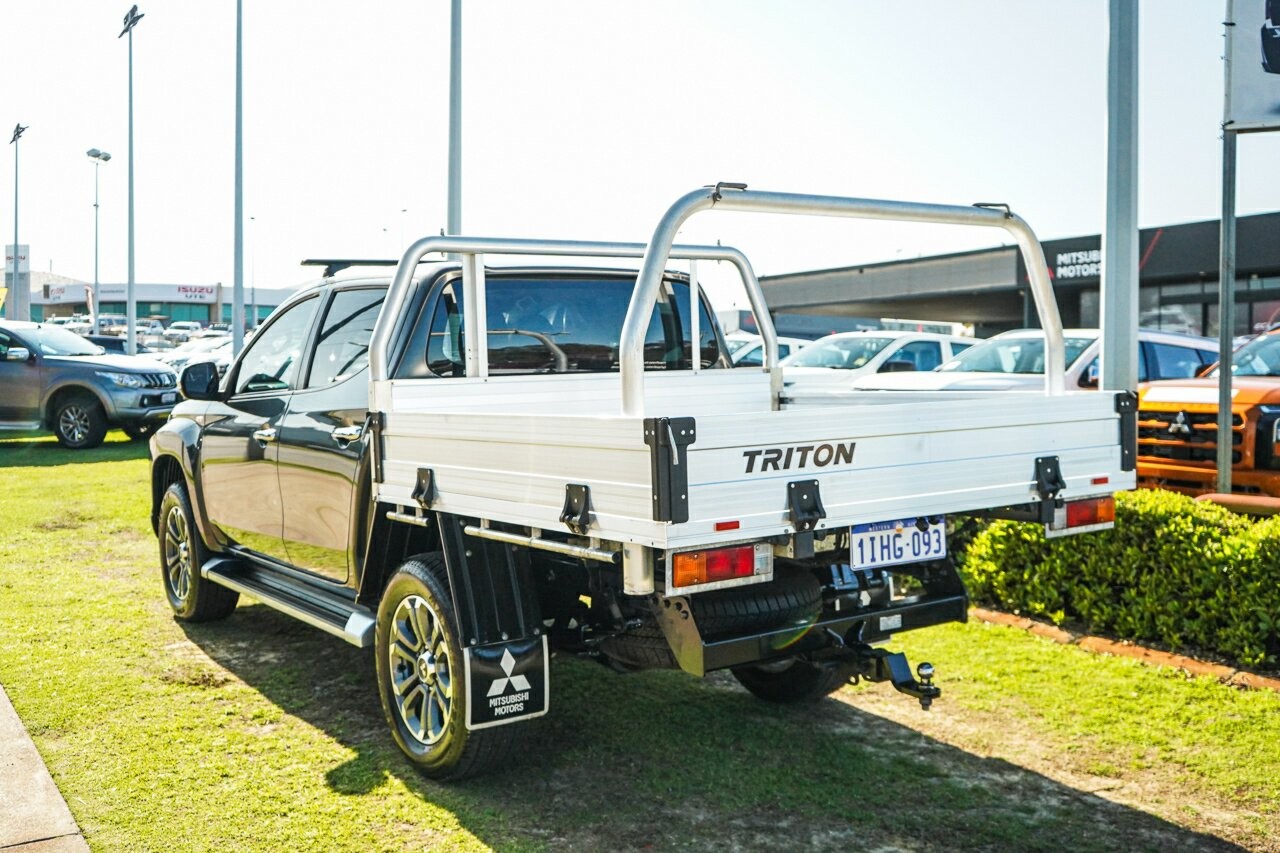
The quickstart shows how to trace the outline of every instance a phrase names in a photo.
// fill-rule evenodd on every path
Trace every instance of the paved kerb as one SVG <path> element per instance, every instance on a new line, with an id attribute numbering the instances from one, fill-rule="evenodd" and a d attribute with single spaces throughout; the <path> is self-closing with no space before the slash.
<path id="1" fill-rule="evenodd" d="M 76 823 L 2 686 L 0 686 L 0 849 L 8 853 L 60 853 L 64 851 L 85 851 L 89 849 Z"/>

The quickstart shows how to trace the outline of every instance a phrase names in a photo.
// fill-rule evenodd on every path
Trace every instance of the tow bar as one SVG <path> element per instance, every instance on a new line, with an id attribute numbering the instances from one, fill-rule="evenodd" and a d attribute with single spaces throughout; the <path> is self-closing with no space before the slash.
<path id="1" fill-rule="evenodd" d="M 917 698 L 923 710 L 929 710 L 933 700 L 940 697 L 941 689 L 933 684 L 934 668 L 932 664 L 925 662 L 918 665 L 916 672 L 918 679 L 912 677 L 910 665 L 904 653 L 862 645 L 846 647 L 854 654 L 854 660 L 858 667 L 858 676 L 872 682 L 889 681 L 897 691 Z"/>

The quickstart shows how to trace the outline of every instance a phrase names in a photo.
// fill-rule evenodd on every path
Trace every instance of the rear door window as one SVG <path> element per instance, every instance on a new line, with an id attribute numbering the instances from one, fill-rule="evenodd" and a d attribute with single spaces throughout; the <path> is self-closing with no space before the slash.
<path id="1" fill-rule="evenodd" d="M 317 340 L 306 386 L 312 388 L 333 384 L 358 373 L 368 365 L 368 351 L 373 329 L 385 299 L 386 291 L 382 288 L 364 288 L 338 291 L 333 297 L 326 311 Z"/>
<path id="2" fill-rule="evenodd" d="M 487 347 L 490 375 L 545 373 L 613 372 L 619 370 L 619 338 L 635 281 L 628 278 L 505 278 L 490 275 L 486 282 Z M 420 318 L 396 377 L 466 375 L 463 293 L 460 279 L 444 283 L 428 307 L 429 317 Z M 689 369 L 694 351 L 688 312 L 689 288 L 686 282 L 665 280 L 644 340 L 645 370 Z M 722 359 L 715 321 L 700 301 L 698 356 L 703 367 L 717 366 Z"/>

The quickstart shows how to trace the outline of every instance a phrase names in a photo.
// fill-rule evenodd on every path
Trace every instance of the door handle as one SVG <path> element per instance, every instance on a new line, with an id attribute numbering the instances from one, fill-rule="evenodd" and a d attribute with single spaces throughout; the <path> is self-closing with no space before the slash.
<path id="1" fill-rule="evenodd" d="M 253 439 L 263 444 L 274 442 L 277 436 L 277 430 L 271 427 L 266 427 L 261 429 L 255 430 L 252 434 Z"/>
<path id="2" fill-rule="evenodd" d="M 353 426 L 338 427 L 331 430 L 331 435 L 337 443 L 344 444 L 358 440 L 363 435 L 363 425 L 351 425 Z"/>

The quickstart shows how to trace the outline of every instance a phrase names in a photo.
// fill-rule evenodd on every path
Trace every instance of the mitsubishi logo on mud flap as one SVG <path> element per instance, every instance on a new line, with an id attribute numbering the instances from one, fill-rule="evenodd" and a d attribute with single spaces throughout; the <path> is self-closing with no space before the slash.
<path id="1" fill-rule="evenodd" d="M 487 694 L 487 698 L 498 696 L 506 692 L 508 685 L 517 691 L 527 691 L 531 689 L 530 681 L 523 675 L 512 675 L 516 662 L 509 649 L 505 649 L 500 664 L 505 676 L 494 680 Z"/>
<path id="2" fill-rule="evenodd" d="M 1189 423 L 1185 411 L 1179 411 L 1172 422 L 1168 427 L 1167 432 L 1174 435 L 1192 435 L 1192 429 Z"/>
<path id="3" fill-rule="evenodd" d="M 466 725 L 469 730 L 504 724 L 543 715 L 549 709 L 549 686 L 550 682 L 548 640 L 544 633 L 537 636 L 515 641 L 474 646 L 467 648 L 464 656 L 467 700 Z"/>

